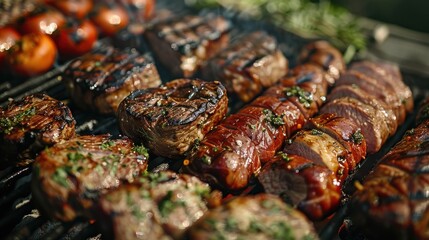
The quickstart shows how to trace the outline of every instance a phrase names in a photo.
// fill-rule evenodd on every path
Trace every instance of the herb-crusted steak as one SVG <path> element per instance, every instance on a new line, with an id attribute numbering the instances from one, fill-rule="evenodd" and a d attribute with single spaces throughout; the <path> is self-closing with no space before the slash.
<path id="1" fill-rule="evenodd" d="M 144 172 L 147 170 L 147 161 L 148 155 L 146 149 L 142 146 L 136 146 L 128 139 L 121 139 L 113 140 L 107 135 L 89 136 L 80 136 L 67 141 L 63 141 L 53 146 L 42 151 L 36 159 L 33 170 L 32 189 L 33 195 L 38 205 L 44 213 L 53 218 L 65 221 L 70 221 L 78 217 L 86 217 L 91 218 L 94 206 L 100 194 L 108 189 L 119 186 L 121 182 L 132 182 Z"/>
<path id="2" fill-rule="evenodd" d="M 20 100 L 13 101 L 7 106 L 3 108 L 0 107 L 0 165 L 18 161 L 32 159 L 41 150 L 46 147 L 65 139 L 69 139 L 75 135 L 75 121 L 69 108 L 63 103 L 44 94 L 37 94 L 27 96 Z"/>

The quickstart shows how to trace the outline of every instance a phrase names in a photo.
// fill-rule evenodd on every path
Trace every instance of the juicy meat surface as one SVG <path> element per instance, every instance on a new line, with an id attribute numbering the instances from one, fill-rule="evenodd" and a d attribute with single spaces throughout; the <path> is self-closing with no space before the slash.
<path id="1" fill-rule="evenodd" d="M 42 151 L 36 159 L 33 169 L 32 180 L 32 191 L 34 199 L 43 213 L 52 218 L 64 221 L 71 221 L 79 217 L 93 218 L 92 211 L 100 195 L 108 189 L 119 186 L 123 182 L 134 182 L 147 168 L 147 160 L 148 156 L 147 151 L 143 146 L 134 145 L 129 139 L 119 139 L 113 140 L 107 135 L 101 135 L 95 136 L 90 135 L 86 136 L 79 136 L 66 141 L 62 141 Z"/>
<path id="2" fill-rule="evenodd" d="M 159 22 L 145 32 L 145 36 L 151 48 L 155 53 L 160 62 L 171 72 L 174 77 L 190 77 L 194 75 L 207 60 L 212 57 L 226 47 L 229 41 L 229 37 L 228 33 L 231 27 L 230 22 L 221 16 L 209 15 L 203 16 L 195 16 L 191 15 L 174 18 Z"/>
<path id="3" fill-rule="evenodd" d="M 244 35 L 237 39 L 227 48 L 222 51 L 208 62 L 202 72 L 205 80 L 217 80 L 222 82 L 226 87 L 231 96 L 234 95 L 244 102 L 249 102 L 264 89 L 271 86 L 287 73 L 288 66 L 288 62 L 282 53 L 278 48 L 277 42 L 275 38 L 262 31 L 258 31 Z"/>
<path id="4" fill-rule="evenodd" d="M 93 111 L 104 114 L 115 114 L 121 101 L 133 91 L 139 89 L 143 89 L 160 86 L 161 81 L 154 63 L 152 59 L 148 54 L 142 55 L 134 49 L 127 49 L 121 50 L 110 47 L 106 47 L 91 53 L 89 53 L 71 62 L 63 75 L 70 97 L 79 108 L 89 111 Z"/>
<path id="5" fill-rule="evenodd" d="M 63 140 L 71 138 L 75 135 L 75 121 L 69 108 L 63 103 L 44 94 L 35 94 L 24 97 L 23 99 L 10 102 L 6 107 L 0 109 L 0 165 L 25 160 L 33 159 L 38 152 L 46 147 L 54 144 Z"/>
<path id="6" fill-rule="evenodd" d="M 238 197 L 219 207 L 211 210 L 199 221 L 191 228 L 188 234 L 188 238 L 193 240 L 208 239 L 255 239 L 259 240 L 268 239 L 318 239 L 318 238 L 311 223 L 307 220 L 303 214 L 282 202 L 278 197 L 266 194 L 259 194 L 261 195 Z"/>
<path id="7" fill-rule="evenodd" d="M 129 95 L 121 104 L 118 111 L 119 126 L 123 134 L 138 142 L 143 142 L 151 151 L 157 155 L 172 158 L 178 158 L 182 157 L 189 151 L 193 144 L 201 139 L 226 115 L 228 104 L 228 100 L 226 94 L 226 90 L 220 82 L 206 82 L 199 80 L 178 79 L 167 83 L 159 88 L 153 88 L 136 91 Z"/>
<path id="8" fill-rule="evenodd" d="M 106 193 L 101 196 L 98 206 L 98 214 L 96 220 L 102 231 L 104 237 L 112 239 L 183 239 L 183 235 L 187 229 L 191 226 L 207 212 L 208 208 L 205 200 L 210 197 L 210 187 L 196 178 L 185 174 L 178 174 L 171 172 L 159 172 L 157 173 L 149 173 L 139 179 L 139 183 L 135 183 L 121 186 Z"/>

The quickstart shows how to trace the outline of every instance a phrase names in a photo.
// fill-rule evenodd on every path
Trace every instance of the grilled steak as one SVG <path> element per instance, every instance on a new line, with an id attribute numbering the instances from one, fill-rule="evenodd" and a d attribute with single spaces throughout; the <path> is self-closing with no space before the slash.
<path id="1" fill-rule="evenodd" d="M 230 28 L 230 22 L 220 16 L 215 16 L 210 14 L 206 16 L 187 16 L 169 19 L 167 21 L 159 22 L 145 32 L 145 36 L 151 48 L 155 53 L 157 57 L 164 66 L 168 68 L 175 77 L 192 77 L 206 61 L 216 54 L 228 44 L 229 40 L 228 32 Z"/>
<path id="2" fill-rule="evenodd" d="M 64 221 L 70 221 L 78 217 L 84 217 L 93 218 L 91 212 L 100 194 L 110 188 L 116 187 L 122 182 L 132 182 L 146 170 L 148 157 L 146 149 L 142 146 L 136 146 L 128 139 L 122 139 L 114 140 L 110 139 L 108 135 L 100 135 L 98 136 L 81 136 L 65 141 L 60 142 L 53 146 L 42 151 L 36 159 L 33 170 L 32 189 L 33 196 L 41 210 L 50 217 Z"/>
<path id="3" fill-rule="evenodd" d="M 157 155 L 172 158 L 178 158 L 183 157 L 193 144 L 203 138 L 205 134 L 226 115 L 228 104 L 228 100 L 226 94 L 226 90 L 220 82 L 206 82 L 199 80 L 178 79 L 170 82 L 158 88 L 154 88 L 136 91 L 131 94 L 121 103 L 118 113 L 120 128 L 124 134 L 136 141 L 144 143 L 151 151 Z"/>
<path id="4" fill-rule="evenodd" d="M 363 185 L 354 195 L 351 202 L 351 218 L 354 224 L 364 231 L 370 237 L 381 239 L 429 239 L 429 198 L 428 194 L 429 184 L 429 174 L 428 170 L 429 162 L 428 146 L 429 138 L 429 121 L 425 120 L 412 131 L 409 131 L 399 143 L 382 159 L 380 164 L 375 169 L 366 179 Z"/>
<path id="5" fill-rule="evenodd" d="M 262 95 L 235 114 L 231 115 L 215 129 L 207 134 L 200 144 L 194 148 L 190 155 L 190 163 L 185 169 L 198 176 L 202 179 L 224 189 L 235 191 L 242 189 L 247 186 L 251 178 L 258 173 L 261 165 L 271 159 L 276 151 L 280 149 L 285 138 L 289 138 L 294 131 L 301 128 L 305 122 L 307 117 L 316 113 L 322 96 L 327 90 L 319 86 L 327 86 L 320 68 L 311 65 L 296 68 L 292 73 L 293 75 L 281 80 L 278 85 L 271 87 Z M 324 93 L 319 93 L 319 89 Z"/>
<path id="6" fill-rule="evenodd" d="M 327 216 L 335 210 L 340 203 L 341 193 L 341 188 L 337 181 L 336 174 L 324 166 L 316 164 L 308 159 L 295 155 L 290 155 L 280 152 L 273 158 L 273 160 L 265 165 L 258 176 L 258 180 L 262 185 L 266 193 L 274 194 L 282 198 L 282 200 L 296 207 L 303 212 L 312 220 L 320 220 Z"/>
<path id="7" fill-rule="evenodd" d="M 249 102 L 264 89 L 271 86 L 287 73 L 288 63 L 286 59 L 278 48 L 275 38 L 262 31 L 258 31 L 244 35 L 237 39 L 226 49 L 210 60 L 202 72 L 205 80 L 219 80 L 225 85 L 229 93 L 236 96 L 243 102 Z"/>
<path id="8" fill-rule="evenodd" d="M 185 230 L 200 218 L 208 210 L 205 200 L 210 194 L 210 189 L 208 185 L 203 183 L 196 178 L 188 175 L 181 175 L 170 172 L 160 172 L 158 173 L 151 173 L 140 179 L 140 183 L 136 184 L 122 186 L 105 194 L 100 197 L 98 215 L 96 219 L 98 224 L 101 228 L 104 236 L 110 239 L 182 239 Z"/>
<path id="9" fill-rule="evenodd" d="M 134 90 L 160 86 L 161 81 L 156 68 L 150 56 L 146 55 L 143 56 L 134 49 L 117 50 L 111 47 L 105 47 L 93 53 L 89 53 L 71 62 L 64 74 L 64 78 L 70 96 L 77 106 L 84 110 L 93 111 L 104 114 L 111 114 L 116 113 L 118 106 L 122 100 Z"/>
<path id="10" fill-rule="evenodd" d="M 238 197 L 234 199 L 222 206 L 209 211 L 206 215 L 191 228 L 188 235 L 188 239 L 256 239 L 260 240 L 267 239 L 317 239 L 317 235 L 314 230 L 312 224 L 299 212 L 286 205 L 278 198 L 271 195 L 262 194 L 254 196 Z"/>
<path id="11" fill-rule="evenodd" d="M 344 72 L 346 68 L 344 60 L 341 53 L 335 48 L 326 41 L 315 41 L 305 46 L 303 50 L 300 55 L 300 63 L 312 63 L 317 65 L 323 68 L 326 72 L 326 77 L 329 84 L 333 85 L 340 76 L 340 74 Z"/>
<path id="12" fill-rule="evenodd" d="M 60 141 L 73 137 L 75 133 L 75 122 L 69 108 L 63 103 L 44 94 L 36 94 L 27 96 L 20 100 L 10 102 L 6 107 L 0 109 L 0 165 L 25 160 L 32 160 L 38 152 L 44 148 Z"/>

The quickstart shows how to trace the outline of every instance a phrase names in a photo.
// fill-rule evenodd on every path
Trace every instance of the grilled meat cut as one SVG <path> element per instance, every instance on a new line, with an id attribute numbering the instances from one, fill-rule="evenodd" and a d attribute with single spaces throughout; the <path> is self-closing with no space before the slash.
<path id="1" fill-rule="evenodd" d="M 34 199 L 43 213 L 52 218 L 64 221 L 70 221 L 80 217 L 93 218 L 92 212 L 100 194 L 111 188 L 117 187 L 122 182 L 132 182 L 147 170 L 147 160 L 148 156 L 147 151 L 143 146 L 134 145 L 129 139 L 121 139 L 113 140 L 107 135 L 101 135 L 95 136 L 89 135 L 87 136 L 80 136 L 58 143 L 53 146 L 42 151 L 36 159 L 33 170 L 32 181 L 32 191 Z"/>
<path id="2" fill-rule="evenodd" d="M 23 99 L 10 102 L 6 107 L 0 109 L 0 165 L 25 160 L 32 160 L 39 151 L 46 147 L 54 144 L 63 140 L 71 138 L 75 135 L 75 121 L 69 108 L 63 103 L 44 94 L 35 94 L 24 97 Z"/>
<path id="3" fill-rule="evenodd" d="M 236 191 L 245 188 L 249 182 L 259 171 L 262 164 L 270 160 L 281 147 L 285 138 L 289 138 L 294 131 L 301 128 L 307 119 L 306 117 L 316 113 L 321 100 L 317 99 L 326 94 L 327 88 L 320 89 L 320 86 L 327 86 L 321 69 L 313 65 L 300 66 L 292 72 L 293 75 L 279 81 L 279 85 L 271 87 L 262 95 L 235 114 L 229 116 L 212 131 L 194 148 L 190 155 L 190 164 L 184 169 L 198 176 L 205 181 L 227 190 Z M 319 93 L 319 89 L 324 92 Z"/>
<path id="4" fill-rule="evenodd" d="M 76 59 L 70 63 L 63 76 L 70 96 L 76 105 L 83 110 L 94 111 L 103 114 L 112 114 L 116 113 L 118 106 L 122 100 L 134 90 L 160 86 L 161 81 L 154 63 L 152 59 L 149 55 L 142 55 L 134 49 L 127 49 L 121 50 L 110 47 L 105 47 Z"/>
<path id="5" fill-rule="evenodd" d="M 265 32 L 259 31 L 243 35 L 234 41 L 229 47 L 222 51 L 216 56 L 210 60 L 202 71 L 204 80 L 220 80 L 226 87 L 231 96 L 234 95 L 244 102 L 249 102 L 264 89 L 271 86 L 287 73 L 288 62 L 278 47 L 276 39 Z"/>
<path id="6" fill-rule="evenodd" d="M 178 158 L 183 157 L 193 144 L 201 139 L 226 115 L 228 104 L 228 100 L 226 94 L 226 90 L 220 82 L 205 82 L 200 80 L 178 79 L 167 83 L 161 87 L 135 91 L 126 98 L 119 107 L 118 116 L 120 128 L 123 133 L 138 142 L 143 142 L 151 151 L 157 155 L 172 158 Z"/>
<path id="7" fill-rule="evenodd" d="M 415 128 L 408 131 L 400 142 L 392 148 L 390 152 L 381 160 L 381 162 L 375 169 L 366 179 L 362 187 L 358 189 L 354 195 L 351 202 L 351 217 L 353 224 L 361 229 L 370 237 L 377 239 L 429 239 L 429 197 L 428 193 L 429 185 L 429 173 L 428 169 L 429 163 L 429 120 L 425 120 Z"/>
<path id="8" fill-rule="evenodd" d="M 194 16 L 192 15 L 173 18 L 157 23 L 145 32 L 145 36 L 151 48 L 155 53 L 160 62 L 171 72 L 174 77 L 190 77 L 194 75 L 207 60 L 212 57 L 226 47 L 229 41 L 230 22 L 221 16 L 217 16 L 209 14 L 205 16 Z"/>
<path id="9" fill-rule="evenodd" d="M 171 172 L 160 172 L 158 173 L 149 173 L 140 179 L 139 183 L 124 185 L 105 194 L 100 197 L 98 213 L 96 220 L 102 231 L 103 235 L 110 239 L 182 239 L 186 229 L 203 216 L 208 209 L 205 199 L 210 197 L 210 188 L 207 184 L 203 183 L 195 177 L 184 174 L 178 174 Z"/>
<path id="10" fill-rule="evenodd" d="M 318 238 L 311 223 L 306 219 L 304 215 L 284 203 L 276 196 L 264 194 L 259 195 L 239 197 L 232 200 L 226 204 L 217 208 L 211 210 L 189 230 L 188 239 L 198 240 L 203 239 L 256 239 L 260 240 L 267 239 L 318 239 Z"/>

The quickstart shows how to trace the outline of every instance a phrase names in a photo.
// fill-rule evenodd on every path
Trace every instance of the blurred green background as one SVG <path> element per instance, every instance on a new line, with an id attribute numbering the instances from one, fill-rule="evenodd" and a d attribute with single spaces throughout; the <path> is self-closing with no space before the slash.
<path id="1" fill-rule="evenodd" d="M 352 13 L 381 21 L 398 25 L 407 28 L 418 31 L 429 33 L 429 0 L 330 0 L 334 3 L 349 9 Z"/>

